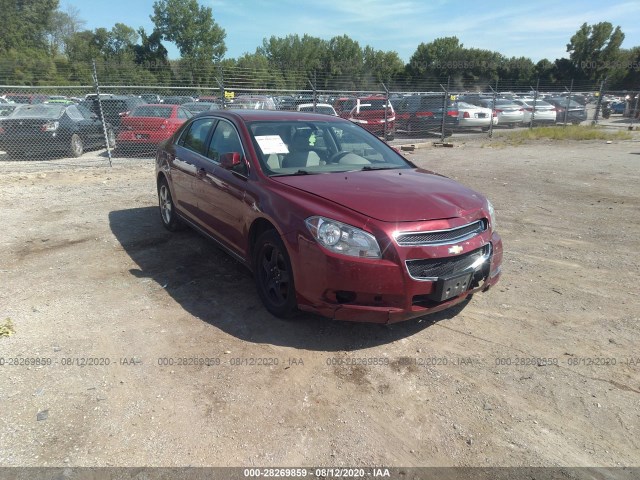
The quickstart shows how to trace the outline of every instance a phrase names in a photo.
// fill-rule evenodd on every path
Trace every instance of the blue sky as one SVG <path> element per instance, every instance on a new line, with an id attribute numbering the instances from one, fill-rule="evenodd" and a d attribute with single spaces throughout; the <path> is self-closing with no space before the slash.
<path id="1" fill-rule="evenodd" d="M 606 21 L 621 27 L 626 36 L 622 48 L 640 47 L 640 0 L 585 0 L 581 1 L 537 0 L 532 2 L 485 0 L 459 0 L 455 2 L 446 0 L 281 0 L 199 0 L 199 4 L 212 7 L 215 21 L 226 30 L 227 58 L 236 58 L 247 52 L 253 53 L 265 37 L 307 34 L 325 39 L 344 34 L 359 42 L 361 46 L 369 45 L 379 50 L 395 50 L 406 63 L 421 42 L 427 43 L 439 37 L 456 35 L 466 47 L 482 48 L 497 51 L 507 56 L 524 56 L 536 61 L 545 58 L 552 60 L 566 56 L 566 44 L 583 22 L 591 24 Z M 63 11 L 68 5 L 77 8 L 88 29 L 103 27 L 110 29 L 118 21 L 136 29 L 141 26 L 149 33 L 154 27 L 149 18 L 153 11 L 153 0 L 59 0 Z M 167 44 L 170 58 L 178 58 L 179 54 L 175 47 Z"/>

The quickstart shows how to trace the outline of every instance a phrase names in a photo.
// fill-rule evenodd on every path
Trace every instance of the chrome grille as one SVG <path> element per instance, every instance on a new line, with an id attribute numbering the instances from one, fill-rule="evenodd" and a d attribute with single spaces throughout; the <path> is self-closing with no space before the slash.
<path id="1" fill-rule="evenodd" d="M 485 246 L 468 253 L 452 257 L 430 259 L 406 260 L 406 266 L 411 277 L 418 280 L 433 280 L 442 277 L 447 277 L 462 273 L 471 269 L 479 268 L 491 256 L 491 243 Z"/>
<path id="2" fill-rule="evenodd" d="M 423 246 L 443 244 L 456 243 L 463 241 L 476 235 L 486 230 L 487 226 L 487 221 L 483 219 L 463 226 L 445 230 L 440 230 L 417 232 L 406 232 L 400 233 L 395 237 L 399 246 Z"/>

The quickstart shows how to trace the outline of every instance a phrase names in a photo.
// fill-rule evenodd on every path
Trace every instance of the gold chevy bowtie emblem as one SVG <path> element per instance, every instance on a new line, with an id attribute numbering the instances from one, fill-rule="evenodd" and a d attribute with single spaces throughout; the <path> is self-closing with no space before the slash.
<path id="1" fill-rule="evenodd" d="M 463 247 L 458 245 L 456 245 L 449 248 L 448 251 L 451 254 L 458 254 L 462 252 L 463 251 Z"/>

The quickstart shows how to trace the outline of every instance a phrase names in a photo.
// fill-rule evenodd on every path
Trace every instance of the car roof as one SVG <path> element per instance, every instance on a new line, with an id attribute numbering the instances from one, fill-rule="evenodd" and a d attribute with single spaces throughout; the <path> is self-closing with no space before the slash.
<path id="1" fill-rule="evenodd" d="M 318 107 L 329 107 L 333 108 L 334 107 L 330 104 L 326 103 L 319 103 L 319 102 L 315 104 L 317 108 Z M 313 107 L 314 104 L 312 103 L 305 103 L 297 105 L 299 108 L 306 107 Z"/>
<path id="2" fill-rule="evenodd" d="M 210 116 L 213 115 L 234 120 L 243 122 L 262 121 L 298 121 L 296 120 L 306 121 L 315 120 L 323 122 L 349 122 L 339 117 L 329 116 L 325 114 L 318 114 L 306 112 L 270 110 L 231 110 L 211 110 L 197 115 L 193 118 Z"/>

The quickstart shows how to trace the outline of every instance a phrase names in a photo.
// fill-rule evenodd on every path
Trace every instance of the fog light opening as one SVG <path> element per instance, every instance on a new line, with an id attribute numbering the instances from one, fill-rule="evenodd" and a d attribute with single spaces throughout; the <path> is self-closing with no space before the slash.
<path id="1" fill-rule="evenodd" d="M 352 291 L 337 291 L 335 292 L 336 300 L 337 302 L 342 304 L 343 303 L 350 303 L 356 300 L 356 293 Z"/>

